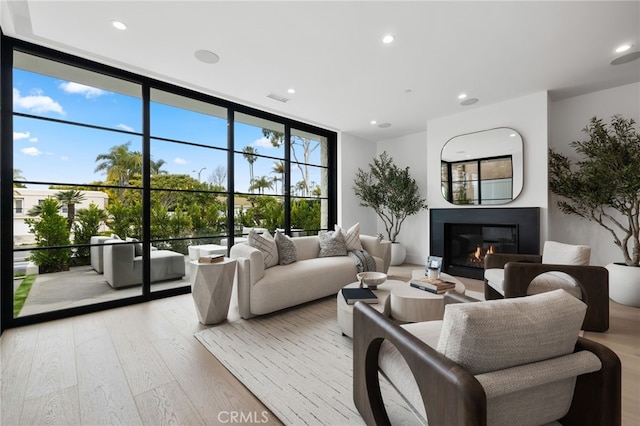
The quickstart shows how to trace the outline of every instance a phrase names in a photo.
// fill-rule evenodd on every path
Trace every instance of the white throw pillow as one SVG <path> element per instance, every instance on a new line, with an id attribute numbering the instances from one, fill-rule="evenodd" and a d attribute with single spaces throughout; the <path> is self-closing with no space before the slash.
<path id="1" fill-rule="evenodd" d="M 262 252 L 264 260 L 264 265 L 265 269 L 274 266 L 278 264 L 278 254 L 277 245 L 274 239 L 268 231 L 264 232 L 260 234 L 252 229 L 249 233 L 248 238 L 248 245 L 258 249 Z"/>
<path id="2" fill-rule="evenodd" d="M 344 238 L 347 251 L 359 250 L 363 250 L 360 240 L 360 233 L 359 222 L 352 226 L 352 227 L 345 231 L 345 229 L 336 224 L 335 227 L 335 232 L 341 232 Z"/>

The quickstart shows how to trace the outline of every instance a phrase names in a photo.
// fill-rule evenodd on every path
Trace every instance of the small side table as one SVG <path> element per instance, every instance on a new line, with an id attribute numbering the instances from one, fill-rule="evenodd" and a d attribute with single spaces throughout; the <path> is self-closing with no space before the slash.
<path id="1" fill-rule="evenodd" d="M 391 317 L 397 321 L 402 322 L 418 322 L 436 320 L 442 320 L 444 313 L 444 294 L 437 294 L 411 287 L 409 281 L 402 285 L 392 289 L 390 295 L 390 303 Z M 440 278 L 455 283 L 455 291 L 461 294 L 465 294 L 466 289 L 463 283 L 454 277 L 444 273 L 440 273 Z M 424 270 L 417 270 L 412 272 L 412 277 L 424 277 Z"/>
<path id="2" fill-rule="evenodd" d="M 200 263 L 196 261 L 190 261 L 190 281 L 192 289 L 192 295 L 196 309 L 199 321 L 204 325 L 216 324 L 227 319 L 236 267 L 236 261 L 225 257 L 223 261 L 215 263 Z"/>

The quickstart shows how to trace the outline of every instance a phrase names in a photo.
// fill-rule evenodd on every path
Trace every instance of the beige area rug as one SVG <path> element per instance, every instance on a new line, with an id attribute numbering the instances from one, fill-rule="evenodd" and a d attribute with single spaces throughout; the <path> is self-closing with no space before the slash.
<path id="1" fill-rule="evenodd" d="M 195 337 L 237 378 L 286 425 L 356 425 L 364 423 L 353 403 L 352 386 L 352 340 L 342 335 L 336 320 L 336 301 L 334 296 L 284 311 L 256 318 L 225 323 L 196 333 Z M 381 387 L 391 422 L 395 425 L 418 425 L 420 421 L 402 398 L 388 382 L 381 380 Z"/>

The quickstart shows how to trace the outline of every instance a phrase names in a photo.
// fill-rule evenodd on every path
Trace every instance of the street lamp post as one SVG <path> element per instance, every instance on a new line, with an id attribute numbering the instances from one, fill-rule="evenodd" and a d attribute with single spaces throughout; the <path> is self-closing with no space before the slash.
<path id="1" fill-rule="evenodd" d="M 201 173 L 201 172 L 206 169 L 206 167 L 202 167 L 199 171 L 193 170 L 191 171 L 194 173 L 198 172 L 197 173 L 198 178 L 197 176 L 197 178 L 200 183 L 201 179 L 200 181 Z"/>

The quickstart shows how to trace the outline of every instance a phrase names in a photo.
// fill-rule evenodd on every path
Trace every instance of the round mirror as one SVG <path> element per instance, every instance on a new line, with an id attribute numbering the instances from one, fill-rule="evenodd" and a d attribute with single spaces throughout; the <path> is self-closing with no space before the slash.
<path id="1" fill-rule="evenodd" d="M 457 136 L 450 139 L 444 146 L 441 153 L 441 180 L 443 197 L 454 205 L 492 205 L 509 203 L 521 193 L 523 182 L 523 144 L 521 135 L 512 128 L 496 128 Z"/>

